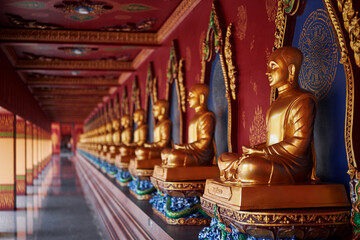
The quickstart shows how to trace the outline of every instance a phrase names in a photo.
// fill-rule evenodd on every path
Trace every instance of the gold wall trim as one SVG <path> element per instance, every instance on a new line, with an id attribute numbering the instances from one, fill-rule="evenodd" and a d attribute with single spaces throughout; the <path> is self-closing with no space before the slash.
<path id="1" fill-rule="evenodd" d="M 45 77 L 27 77 L 26 80 L 26 84 L 33 85 L 102 85 L 117 86 L 118 84 L 118 80 L 117 78 L 113 79 L 99 78 L 87 78 L 65 77 L 55 77 L 51 78 Z"/>
<path id="2" fill-rule="evenodd" d="M 228 125 L 227 123 L 228 135 L 227 133 L 228 152 L 232 152 L 232 102 L 230 85 L 230 81 L 229 68 L 231 69 L 234 64 L 224 57 L 224 51 L 225 51 L 223 42 L 224 42 L 222 31 L 219 21 L 218 15 L 218 11 L 213 2 L 211 11 L 210 16 L 209 24 L 206 36 L 202 48 L 203 55 L 202 60 L 201 77 L 200 82 L 205 83 L 206 68 L 208 67 L 206 62 L 211 62 L 216 53 L 218 53 L 220 57 L 221 68 L 222 68 L 224 78 L 225 90 L 226 90 L 225 97 L 227 98 L 228 106 Z M 230 40 L 229 41 L 226 51 L 234 51 L 231 49 Z M 233 68 L 231 73 L 235 73 Z M 228 64 L 231 63 L 230 67 Z M 228 37 L 230 38 L 230 33 Z"/>
<path id="3" fill-rule="evenodd" d="M 53 30 L 31 29 L 12 29 L 0 28 L 0 41 L 20 41 L 31 42 L 36 41 L 72 43 L 75 42 L 89 43 L 110 44 L 135 44 L 158 45 L 156 33 L 143 33 L 115 32 L 93 31 L 62 30 Z"/>
<path id="4" fill-rule="evenodd" d="M 275 20 L 275 38 L 274 43 L 273 50 L 283 47 L 284 40 L 285 36 L 287 21 L 287 15 L 285 15 L 284 8 L 284 0 L 278 0 L 277 14 Z M 270 105 L 276 98 L 276 90 L 275 88 L 271 88 L 270 99 Z"/>
<path id="5" fill-rule="evenodd" d="M 138 110 L 141 109 L 141 102 L 140 97 L 141 95 L 138 81 L 138 77 L 136 76 L 135 75 L 132 85 L 132 96 L 131 94 L 132 107 L 131 112 L 133 115 L 134 111 L 134 110 Z"/>
<path id="6" fill-rule="evenodd" d="M 353 168 L 357 168 L 353 147 L 353 143 L 352 134 L 353 128 L 354 96 L 354 79 L 352 67 L 349 56 L 344 35 L 339 24 L 339 20 L 336 15 L 331 0 L 323 0 L 325 6 L 327 11 L 334 30 L 336 34 L 338 41 L 338 45 L 340 49 L 341 57 L 340 63 L 344 65 L 345 74 L 347 83 L 346 84 L 346 106 L 345 127 L 345 131 L 344 133 L 348 162 L 350 172 Z"/>
<path id="7" fill-rule="evenodd" d="M 164 41 L 181 23 L 193 10 L 201 1 L 202 0 L 183 0 L 167 20 L 162 26 L 157 33 L 157 41 L 160 43 Z"/>
<path id="8" fill-rule="evenodd" d="M 236 100 L 236 78 L 235 76 L 236 72 L 234 64 L 233 65 L 232 52 L 233 50 L 230 41 L 232 24 L 230 24 L 228 25 L 226 34 L 225 41 L 224 53 L 226 61 L 228 68 L 228 72 L 230 83 L 230 88 L 233 101 L 234 100 Z"/>
<path id="9" fill-rule="evenodd" d="M 97 96 L 102 95 L 100 96 L 105 96 L 109 94 L 109 91 L 107 90 L 91 89 L 67 89 L 61 88 L 63 89 L 59 89 L 49 88 L 51 89 L 44 88 L 46 89 L 39 88 L 35 88 L 31 91 L 36 95 L 48 95 L 46 94 L 55 95 L 93 95 Z"/>
<path id="10" fill-rule="evenodd" d="M 180 113 L 180 124 L 179 128 L 180 138 L 180 144 L 184 143 L 183 142 L 183 110 L 186 109 L 185 102 L 185 88 L 183 85 L 183 67 L 182 69 L 183 59 L 182 59 L 181 63 L 181 67 L 178 59 L 177 52 L 175 41 L 172 41 L 172 45 L 170 49 L 170 56 L 168 62 L 167 71 L 166 94 L 166 100 L 168 100 L 170 105 L 170 95 L 172 84 L 175 84 L 176 89 L 177 93 L 178 109 Z M 181 77 L 181 80 L 178 78 Z"/>
<path id="11" fill-rule="evenodd" d="M 135 58 L 132 63 L 132 67 L 135 69 L 137 69 L 149 56 L 153 53 L 154 49 L 143 49 Z"/>
<path id="12" fill-rule="evenodd" d="M 183 66 L 184 62 L 184 59 L 180 59 L 179 64 L 179 68 L 178 73 L 179 71 L 178 78 L 179 88 L 180 92 L 181 102 L 182 111 L 185 112 L 186 112 L 186 90 L 184 84 L 184 70 Z"/>
<path id="13" fill-rule="evenodd" d="M 342 13 L 344 27 L 348 33 L 349 34 L 350 44 L 351 49 L 354 51 L 354 55 L 355 61 L 357 66 L 360 67 L 360 26 L 359 21 L 358 12 L 355 11 L 353 7 L 353 1 L 351 0 L 337 0 L 338 6 L 339 11 Z"/>
<path id="14" fill-rule="evenodd" d="M 16 68 L 29 69 L 65 69 L 88 70 L 106 70 L 129 71 L 135 71 L 132 65 L 132 62 L 108 61 L 106 60 L 65 60 L 55 59 L 50 61 L 44 60 L 31 60 L 17 59 L 15 66 Z"/>

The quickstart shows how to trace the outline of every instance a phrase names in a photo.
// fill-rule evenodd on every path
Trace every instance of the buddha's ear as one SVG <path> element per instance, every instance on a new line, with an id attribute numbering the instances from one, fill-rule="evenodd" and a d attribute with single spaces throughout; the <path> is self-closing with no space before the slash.
<path id="1" fill-rule="evenodd" d="M 205 95 L 204 94 L 200 94 L 199 99 L 201 104 L 204 104 L 205 99 Z"/>
<path id="2" fill-rule="evenodd" d="M 294 64 L 290 64 L 288 67 L 288 71 L 290 76 L 289 80 L 292 82 L 290 82 L 292 85 L 293 80 L 294 80 L 296 68 Z"/>

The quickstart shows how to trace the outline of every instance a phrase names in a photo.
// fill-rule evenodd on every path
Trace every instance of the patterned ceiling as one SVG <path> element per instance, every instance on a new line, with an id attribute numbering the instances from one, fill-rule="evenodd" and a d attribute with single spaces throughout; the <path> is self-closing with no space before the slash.
<path id="1" fill-rule="evenodd" d="M 124 81 L 128 75 L 132 72 L 155 50 L 161 46 L 161 42 L 176 26 L 179 16 L 185 17 L 198 1 L 192 0 L 156 0 L 152 1 L 144 0 L 77 0 L 68 1 L 54 0 L 8 0 L 0 2 L 0 34 L 1 48 L 9 58 L 19 75 L 52 121 L 57 122 L 83 122 L 93 109 L 103 102 L 104 98 Z"/>

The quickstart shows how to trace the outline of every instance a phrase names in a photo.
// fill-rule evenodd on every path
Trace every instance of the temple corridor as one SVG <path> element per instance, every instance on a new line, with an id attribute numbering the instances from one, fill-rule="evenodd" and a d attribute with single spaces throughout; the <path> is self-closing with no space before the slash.
<path id="1" fill-rule="evenodd" d="M 0 1 L 0 239 L 55 240 L 87 239 L 102 240 L 336 240 L 360 239 L 360 0 L 237 0 L 8 0 Z"/>
<path id="2" fill-rule="evenodd" d="M 0 212 L 0 239 L 17 239 L 21 240 L 30 239 L 45 239 L 108 239 L 101 228 L 101 224 L 91 208 L 84 195 L 84 192 L 78 178 L 74 162 L 75 158 L 69 153 L 62 154 L 55 156 L 35 181 L 33 186 L 27 186 L 28 195 L 24 196 L 17 196 L 16 201 L 16 211 L 4 211 Z"/>

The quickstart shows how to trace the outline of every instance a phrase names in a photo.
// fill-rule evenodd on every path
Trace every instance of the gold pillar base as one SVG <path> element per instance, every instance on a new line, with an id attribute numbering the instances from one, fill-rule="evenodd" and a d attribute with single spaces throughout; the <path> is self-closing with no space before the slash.
<path id="1" fill-rule="evenodd" d="M 200 226 L 203 225 L 209 225 L 211 221 L 211 219 L 190 218 L 186 219 L 184 218 L 180 218 L 174 219 L 175 218 L 170 218 L 164 215 L 159 211 L 153 207 L 152 210 L 153 208 L 154 213 L 160 217 L 163 221 L 170 225 L 189 225 L 187 226 L 196 225 Z"/>
<path id="2" fill-rule="evenodd" d="M 232 207 L 221 205 L 214 201 L 201 197 L 201 204 L 202 208 L 207 214 L 213 218 L 220 218 L 223 223 L 228 226 L 231 224 L 241 232 L 257 238 L 275 239 L 282 238 L 290 238 L 294 236 L 298 239 L 326 239 L 331 237 L 334 239 L 343 239 L 351 232 L 350 219 L 350 208 L 321 208 L 289 209 L 256 210 L 246 211 L 234 210 Z M 217 206 L 217 217 L 214 216 L 215 206 Z"/>
<path id="3" fill-rule="evenodd" d="M 235 183 L 226 183 L 222 182 L 218 179 L 207 179 L 203 198 L 209 200 L 236 210 L 272 209 L 284 209 L 332 207 L 350 207 L 350 205 L 344 186 L 340 184 L 327 184 L 323 183 L 305 184 L 296 184 L 288 185 L 282 184 L 270 185 L 260 184 L 262 185 Z"/>

